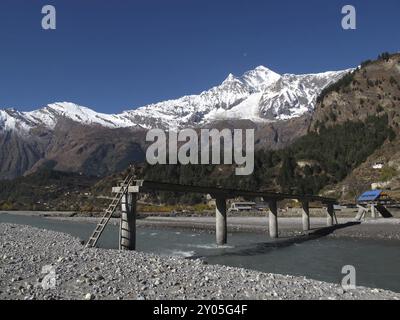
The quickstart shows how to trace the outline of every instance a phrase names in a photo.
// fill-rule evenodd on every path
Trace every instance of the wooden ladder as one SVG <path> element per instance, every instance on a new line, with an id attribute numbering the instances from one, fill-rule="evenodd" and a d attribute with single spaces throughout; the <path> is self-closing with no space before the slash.
<path id="1" fill-rule="evenodd" d="M 90 248 L 95 247 L 97 243 L 107 224 L 116 210 L 121 201 L 123 197 L 128 191 L 128 189 L 134 177 L 132 174 L 129 174 L 123 182 L 119 191 L 115 196 L 105 212 L 105 214 L 97 225 L 94 231 L 90 237 L 85 247 Z"/>

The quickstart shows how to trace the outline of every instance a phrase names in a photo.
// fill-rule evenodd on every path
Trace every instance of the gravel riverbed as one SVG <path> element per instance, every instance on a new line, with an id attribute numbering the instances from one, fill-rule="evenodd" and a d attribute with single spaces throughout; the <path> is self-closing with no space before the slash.
<path id="1" fill-rule="evenodd" d="M 230 267 L 204 264 L 202 260 L 190 260 L 177 257 L 165 257 L 139 252 L 123 252 L 115 250 L 93 249 L 85 249 L 80 240 L 69 235 L 20 225 L 0 224 L 0 299 L 136 299 L 309 299 L 393 299 L 400 300 L 400 294 L 384 290 L 358 287 L 354 290 L 345 291 L 337 284 L 332 284 L 299 277 L 271 274 Z"/>

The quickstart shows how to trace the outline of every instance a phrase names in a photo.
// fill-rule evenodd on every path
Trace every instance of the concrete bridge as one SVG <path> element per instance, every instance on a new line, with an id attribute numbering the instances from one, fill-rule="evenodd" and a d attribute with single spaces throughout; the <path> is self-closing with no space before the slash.
<path id="1" fill-rule="evenodd" d="M 335 199 L 309 195 L 300 195 L 280 193 L 276 193 L 264 191 L 252 191 L 212 187 L 193 186 L 158 182 L 143 180 L 131 180 L 128 185 L 116 187 L 112 188 L 113 193 L 121 194 L 121 208 L 120 241 L 119 248 L 122 250 L 135 250 L 136 246 L 136 222 L 137 208 L 136 204 L 139 193 L 158 191 L 209 194 L 215 199 L 216 205 L 216 244 L 223 245 L 227 243 L 227 200 L 239 197 L 255 198 L 260 197 L 269 204 L 269 234 L 271 238 L 278 238 L 278 202 L 287 199 L 298 200 L 302 205 L 302 223 L 304 232 L 310 230 L 310 221 L 309 202 L 319 202 L 326 208 L 327 218 L 326 226 L 333 226 L 335 222 L 334 204 L 337 203 Z"/>

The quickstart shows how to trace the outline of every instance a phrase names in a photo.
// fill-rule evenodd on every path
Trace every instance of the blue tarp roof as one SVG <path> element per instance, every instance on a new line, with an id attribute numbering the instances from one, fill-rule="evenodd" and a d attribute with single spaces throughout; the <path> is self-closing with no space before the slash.
<path id="1" fill-rule="evenodd" d="M 383 191 L 381 190 L 372 190 L 370 191 L 364 192 L 357 200 L 358 202 L 369 201 L 374 201 L 378 199 Z"/>

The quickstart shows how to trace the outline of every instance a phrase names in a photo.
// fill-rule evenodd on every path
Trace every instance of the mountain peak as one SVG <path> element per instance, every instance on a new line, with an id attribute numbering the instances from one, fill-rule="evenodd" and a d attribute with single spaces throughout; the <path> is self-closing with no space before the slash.
<path id="1" fill-rule="evenodd" d="M 279 80 L 281 76 L 277 73 L 264 66 L 260 65 L 254 69 L 247 72 L 242 76 L 243 81 L 252 88 L 256 91 L 263 91 L 269 86 L 273 83 Z"/>
<path id="2" fill-rule="evenodd" d="M 90 108 L 84 107 L 74 103 L 70 102 L 57 102 L 47 105 L 48 108 L 54 109 L 62 111 L 75 112 L 85 110 L 91 110 Z"/>
<path id="3" fill-rule="evenodd" d="M 224 79 L 223 84 L 225 83 L 232 82 L 238 80 L 232 73 L 229 73 L 229 74 L 225 80 Z"/>
<path id="4" fill-rule="evenodd" d="M 263 72 L 272 72 L 276 73 L 274 71 L 262 65 L 258 66 L 254 69 L 254 71 Z"/>

